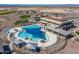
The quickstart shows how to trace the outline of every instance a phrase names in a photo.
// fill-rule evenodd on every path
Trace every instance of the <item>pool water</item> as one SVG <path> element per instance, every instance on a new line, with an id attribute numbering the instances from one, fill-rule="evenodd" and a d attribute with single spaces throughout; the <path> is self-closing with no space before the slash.
<path id="1" fill-rule="evenodd" d="M 21 28 L 26 31 L 21 31 L 18 36 L 21 38 L 25 39 L 26 38 L 30 38 L 31 40 L 32 41 L 37 42 L 42 39 L 43 40 L 47 40 L 47 37 L 45 33 L 41 31 L 41 29 L 42 27 L 38 25 L 28 25 L 30 26 L 25 26 Z"/>

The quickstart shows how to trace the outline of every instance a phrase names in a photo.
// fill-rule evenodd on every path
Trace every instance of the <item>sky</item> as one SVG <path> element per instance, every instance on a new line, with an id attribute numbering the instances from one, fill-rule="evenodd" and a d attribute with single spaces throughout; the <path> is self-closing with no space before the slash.
<path id="1" fill-rule="evenodd" d="M 79 0 L 0 0 L 0 4 L 79 4 Z"/>

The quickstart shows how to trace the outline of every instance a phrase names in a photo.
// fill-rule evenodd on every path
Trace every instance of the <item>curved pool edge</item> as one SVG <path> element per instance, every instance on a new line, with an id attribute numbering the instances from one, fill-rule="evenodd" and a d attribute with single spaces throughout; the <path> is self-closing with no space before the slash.
<path id="1" fill-rule="evenodd" d="M 51 33 L 51 34 L 49 34 L 47 33 L 48 36 L 48 41 L 45 43 L 45 47 L 49 46 L 53 44 L 56 43 L 57 40 L 57 37 L 54 37 L 55 38 L 54 40 L 56 41 L 53 41 L 53 36 L 50 35 L 52 34 L 56 36 L 55 34 Z M 18 29 L 20 31 L 22 27 L 24 27 L 23 25 L 22 27 L 16 27 L 16 28 L 11 29 L 12 31 L 13 29 Z M 10 33 L 8 34 L 8 36 L 7 36 L 8 38 L 11 41 L 11 39 L 10 39 Z M 33 42 L 33 41 L 30 41 L 31 43 L 37 43 L 39 44 L 38 42 Z M 13 33 L 14 31 L 12 32 L 11 33 Z M 18 36 L 17 37 L 18 38 Z M 48 31 L 47 31 L 48 32 Z M 50 36 L 51 36 L 51 37 Z M 51 39 L 52 38 L 52 39 Z"/>

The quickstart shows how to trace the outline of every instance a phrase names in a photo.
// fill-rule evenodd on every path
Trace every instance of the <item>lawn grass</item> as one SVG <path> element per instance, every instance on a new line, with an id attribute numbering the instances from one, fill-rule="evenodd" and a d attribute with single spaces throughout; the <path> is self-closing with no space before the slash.
<path id="1" fill-rule="evenodd" d="M 79 32 L 75 32 L 78 34 L 79 36 Z"/>
<path id="2" fill-rule="evenodd" d="M 28 15 L 22 15 L 21 17 L 20 15 L 20 20 L 25 20 L 29 19 L 30 16 Z"/>
<path id="3" fill-rule="evenodd" d="M 28 22 L 28 20 L 22 21 L 19 20 L 15 22 L 15 25 L 21 24 L 27 22 Z"/>
<path id="4" fill-rule="evenodd" d="M 31 16 L 28 15 L 21 15 L 19 19 L 21 20 L 16 21 L 15 24 L 16 25 L 24 23 L 29 21 L 29 17 Z"/>
<path id="5" fill-rule="evenodd" d="M 0 15 L 8 14 L 17 12 L 15 11 L 14 11 L 2 10 L 1 12 L 0 10 Z"/>
<path id="6" fill-rule="evenodd" d="M 28 15 L 24 15 L 20 16 L 22 18 L 26 18 L 31 16 Z"/>

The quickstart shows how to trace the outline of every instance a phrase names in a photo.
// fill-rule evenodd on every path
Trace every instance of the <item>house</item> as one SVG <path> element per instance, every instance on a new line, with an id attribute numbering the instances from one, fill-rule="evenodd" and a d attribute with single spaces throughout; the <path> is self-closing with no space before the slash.
<path id="1" fill-rule="evenodd" d="M 51 17 L 43 17 L 43 18 L 41 18 L 42 21 L 45 21 L 43 23 L 47 22 L 46 24 L 47 24 L 46 28 L 51 30 L 56 33 L 64 36 L 66 37 L 72 34 L 73 31 L 71 29 L 73 29 L 76 26 L 74 25 L 74 21 L 68 18 L 65 17 L 55 17 L 55 16 L 51 16 Z M 49 25 L 49 24 L 51 24 Z M 42 22 L 41 23 L 42 23 Z"/>

